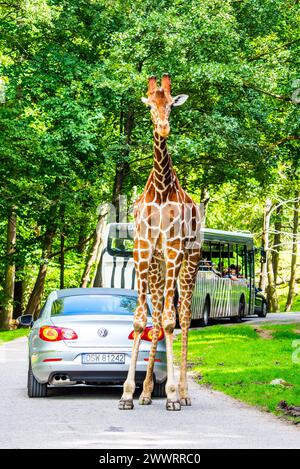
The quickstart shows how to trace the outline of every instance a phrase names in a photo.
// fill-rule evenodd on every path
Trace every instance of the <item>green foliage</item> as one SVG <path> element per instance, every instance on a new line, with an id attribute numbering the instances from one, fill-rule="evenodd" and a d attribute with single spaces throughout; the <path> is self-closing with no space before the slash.
<path id="1" fill-rule="evenodd" d="M 188 2 L 105 0 L 6 0 L 0 4 L 1 35 L 0 40 L 0 76 L 5 84 L 5 100 L 0 106 L 0 205 L 1 215 L 0 256 L 4 261 L 6 218 L 13 206 L 18 215 L 17 278 L 28 278 L 27 289 L 32 289 L 33 276 L 41 262 L 41 251 L 46 231 L 54 232 L 53 252 L 59 251 L 60 233 L 65 235 L 66 247 L 75 245 L 90 234 L 96 223 L 98 204 L 116 197 L 115 180 L 120 172 L 124 172 L 121 191 L 131 198 L 134 185 L 141 193 L 152 165 L 152 130 L 148 112 L 139 99 L 145 94 L 147 77 L 153 73 L 160 77 L 163 72 L 169 71 L 173 78 L 173 95 L 183 92 L 189 94 L 189 100 L 181 109 L 172 111 L 169 145 L 176 170 L 183 185 L 199 201 L 202 187 L 210 189 L 212 197 L 208 215 L 208 226 L 253 230 L 259 235 L 263 202 L 266 192 L 275 193 L 285 179 L 284 190 L 288 193 L 299 172 L 299 140 L 285 138 L 299 135 L 299 106 L 290 99 L 297 86 L 300 42 L 298 2 L 214 0 Z M 88 249 L 82 247 L 66 253 L 66 286 L 77 285 Z M 59 286 L 57 256 L 51 263 L 48 290 Z M 4 272 L 5 263 L 1 261 L 0 274 Z"/>

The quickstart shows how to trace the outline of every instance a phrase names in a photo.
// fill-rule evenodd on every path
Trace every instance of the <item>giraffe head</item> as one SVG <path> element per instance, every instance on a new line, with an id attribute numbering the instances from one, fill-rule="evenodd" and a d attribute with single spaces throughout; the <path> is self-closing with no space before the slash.
<path id="1" fill-rule="evenodd" d="M 172 107 L 178 106 L 182 104 L 187 100 L 188 96 L 183 94 L 173 97 L 171 95 L 171 82 L 169 74 L 163 74 L 161 82 L 161 87 L 157 88 L 156 78 L 155 76 L 151 76 L 148 81 L 148 87 L 147 98 L 142 97 L 142 102 L 148 106 L 150 110 L 155 132 L 157 132 L 162 138 L 167 138 L 170 132 L 169 117 Z"/>

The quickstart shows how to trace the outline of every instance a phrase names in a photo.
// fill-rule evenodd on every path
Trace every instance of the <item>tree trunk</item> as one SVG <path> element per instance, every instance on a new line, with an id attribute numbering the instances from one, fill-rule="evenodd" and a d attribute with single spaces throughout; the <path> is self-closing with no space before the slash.
<path id="1" fill-rule="evenodd" d="M 202 223 L 202 227 L 206 226 L 205 225 L 207 211 L 208 205 L 210 199 L 209 190 L 204 186 L 202 186 L 201 190 L 200 201 L 201 207 Z"/>
<path id="2" fill-rule="evenodd" d="M 13 314 L 14 289 L 15 287 L 15 262 L 14 257 L 16 241 L 16 214 L 13 209 L 8 217 L 7 231 L 6 262 L 5 276 L 4 293 L 4 303 L 1 315 L 0 322 L 0 328 L 7 330 L 9 330 Z"/>
<path id="3" fill-rule="evenodd" d="M 267 252 L 269 245 L 269 239 L 270 217 L 270 212 L 272 204 L 270 199 L 266 199 L 264 213 L 263 221 L 262 238 L 262 249 Z M 267 263 L 265 262 L 261 262 L 260 276 L 259 283 L 259 288 L 261 288 L 263 292 L 264 291 L 266 290 L 267 282 Z"/>
<path id="4" fill-rule="evenodd" d="M 21 280 L 16 280 L 15 282 L 14 295 L 14 302 L 13 319 L 17 319 L 18 317 L 22 315 L 23 309 L 23 301 L 24 285 L 24 281 L 23 279 Z"/>
<path id="5" fill-rule="evenodd" d="M 83 274 L 81 283 L 81 287 L 85 288 L 88 286 L 92 269 L 97 265 L 98 255 L 101 246 L 105 224 L 107 212 L 107 207 L 102 207 L 101 211 L 99 215 L 98 222 L 95 230 L 93 242 L 92 247 L 86 266 L 85 270 Z M 91 283 L 93 283 L 96 272 L 94 270 L 94 275 Z"/>
<path id="6" fill-rule="evenodd" d="M 103 286 L 102 273 L 102 262 L 103 242 L 103 236 L 99 244 L 98 249 L 96 254 L 95 267 L 93 274 L 91 278 L 91 286 L 94 287 L 98 286 L 101 287 Z M 105 226 L 102 232 L 103 234 L 106 226 L 106 222 L 105 221 Z"/>
<path id="7" fill-rule="evenodd" d="M 45 234 L 44 241 L 42 256 L 42 263 L 40 266 L 37 278 L 26 308 L 25 314 L 32 314 L 36 318 L 38 314 L 40 304 L 44 289 L 45 281 L 48 265 L 48 258 L 51 253 L 52 246 L 54 235 L 54 231 L 47 230 Z"/>
<path id="8" fill-rule="evenodd" d="M 16 257 L 16 266 L 15 277 L 14 300 L 14 304 L 13 319 L 16 319 L 23 314 L 24 306 L 24 293 L 26 289 L 26 281 L 24 277 L 25 261 L 23 256 Z"/>
<path id="9" fill-rule="evenodd" d="M 85 238 L 86 240 L 87 234 L 86 221 L 84 217 L 82 217 L 79 221 L 79 231 L 78 242 L 78 246 L 76 249 L 79 254 L 83 254 L 83 253 L 86 249 L 86 243 L 84 243 Z M 88 206 L 84 201 L 82 204 L 82 211 L 84 212 L 88 210 Z"/>
<path id="10" fill-rule="evenodd" d="M 276 286 L 274 280 L 274 274 L 273 270 L 272 257 L 270 251 L 267 254 L 267 264 L 268 278 L 267 295 L 268 307 L 269 311 L 274 312 L 279 312 L 280 309 L 277 295 Z"/>
<path id="11" fill-rule="evenodd" d="M 61 233 L 60 236 L 60 254 L 59 258 L 60 268 L 60 289 L 64 289 L 64 281 L 65 263 L 65 256 L 64 252 L 65 246 L 65 237 L 64 233 Z"/>
<path id="12" fill-rule="evenodd" d="M 274 276 L 271 251 L 270 248 L 270 237 L 269 233 L 270 229 L 270 221 L 272 210 L 272 202 L 268 197 L 266 200 L 263 226 L 262 241 L 262 246 L 266 252 L 267 262 L 262 263 L 261 270 L 261 279 L 260 286 L 262 290 L 267 292 L 268 309 L 273 312 L 279 312 L 279 305 L 277 296 L 276 287 L 274 281 Z"/>
<path id="13" fill-rule="evenodd" d="M 64 289 L 64 283 L 65 263 L 65 236 L 64 231 L 65 225 L 64 227 L 65 211 L 65 207 L 62 205 L 60 208 L 60 220 L 61 224 L 60 235 L 60 254 L 59 258 L 60 268 L 60 289 Z"/>
<path id="14" fill-rule="evenodd" d="M 274 281 L 275 285 L 277 284 L 278 272 L 279 263 L 280 245 L 281 241 L 282 219 L 282 205 L 279 205 L 276 210 L 276 219 L 274 223 L 274 227 L 275 231 L 273 244 L 272 259 L 272 264 L 274 275 Z"/>
<path id="15" fill-rule="evenodd" d="M 129 172 L 130 168 L 129 163 L 126 161 L 121 162 L 116 168 L 115 178 L 113 188 L 112 202 L 115 208 L 116 220 L 117 223 L 121 220 L 119 219 L 124 217 L 120 214 L 121 203 L 120 205 L 120 197 L 125 194 L 123 194 L 124 181 Z"/>
<path id="16" fill-rule="evenodd" d="M 296 267 L 297 267 L 298 243 L 298 239 L 299 217 L 299 203 L 300 191 L 296 191 L 295 194 L 294 210 L 293 221 L 293 236 L 292 240 L 293 240 L 292 250 L 291 271 L 288 294 L 286 305 L 286 311 L 290 311 L 292 306 L 295 294 Z"/>
<path id="17" fill-rule="evenodd" d="M 134 125 L 134 110 L 131 104 L 129 102 L 127 112 L 124 112 L 123 107 L 123 103 L 120 115 L 120 138 L 122 142 L 122 148 L 120 152 L 121 156 L 121 162 L 117 163 L 115 177 L 113 187 L 112 202 L 115 208 L 116 212 L 116 222 L 120 222 L 120 196 L 124 195 L 123 192 L 124 186 L 124 182 L 128 176 L 130 170 L 130 166 L 128 162 L 128 159 L 130 152 L 131 137 Z"/>

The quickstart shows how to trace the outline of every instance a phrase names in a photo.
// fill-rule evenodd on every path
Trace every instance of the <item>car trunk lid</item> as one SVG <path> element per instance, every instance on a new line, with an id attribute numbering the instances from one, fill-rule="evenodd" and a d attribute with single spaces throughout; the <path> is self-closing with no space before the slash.
<path id="1" fill-rule="evenodd" d="M 92 347 L 99 348 L 117 348 L 132 347 L 132 341 L 128 337 L 133 328 L 133 315 L 128 315 L 124 316 L 104 315 L 99 316 L 95 315 L 85 315 L 84 317 L 80 315 L 71 315 L 67 316 L 59 316 L 51 319 L 54 326 L 60 327 L 69 328 L 75 331 L 79 339 L 64 341 L 67 346 L 71 348 L 88 348 Z M 151 319 L 149 318 L 148 325 L 151 325 Z"/>

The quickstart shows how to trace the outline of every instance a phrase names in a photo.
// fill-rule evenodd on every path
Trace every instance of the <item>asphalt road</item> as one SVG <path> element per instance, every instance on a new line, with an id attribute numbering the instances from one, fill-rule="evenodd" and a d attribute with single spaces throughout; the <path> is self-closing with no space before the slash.
<path id="1" fill-rule="evenodd" d="M 300 322 L 300 312 L 293 312 L 289 313 L 272 313 L 268 314 L 266 318 L 258 318 L 257 316 L 253 317 L 245 318 L 244 322 L 248 322 L 249 321 L 253 323 L 283 323 L 281 324 L 288 323 L 293 323 Z"/>
<path id="2" fill-rule="evenodd" d="M 256 316 L 245 317 L 242 322 L 244 324 L 255 324 L 266 323 L 283 324 L 296 323 L 300 323 L 300 312 L 292 312 L 290 313 L 274 313 L 268 314 L 266 318 L 260 318 Z M 228 326 L 233 325 L 237 325 L 229 321 L 229 320 L 225 318 L 223 319 L 213 320 L 211 324 L 222 324 Z"/>
<path id="3" fill-rule="evenodd" d="M 240 403 L 217 392 L 210 391 L 190 380 L 192 407 L 185 408 L 178 412 L 166 412 L 164 399 L 155 399 L 152 406 L 139 406 L 137 402 L 133 411 L 119 411 L 117 405 L 121 392 L 120 388 L 107 388 L 77 387 L 61 389 L 51 389 L 49 397 L 40 399 L 28 399 L 26 393 L 27 360 L 26 355 L 26 339 L 18 339 L 0 347 L 0 448 L 177 448 L 300 448 L 300 429 L 284 422 L 271 415 L 264 413 Z"/>

